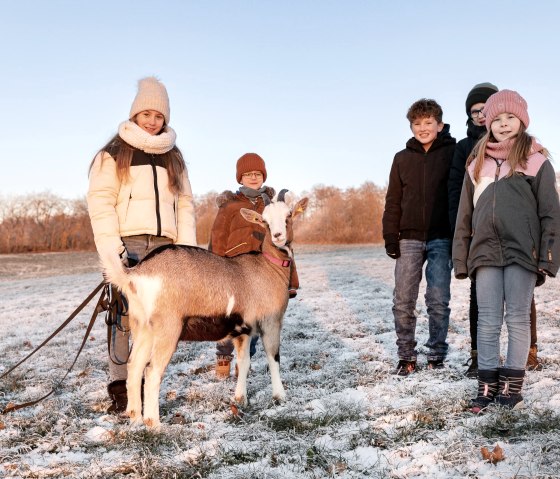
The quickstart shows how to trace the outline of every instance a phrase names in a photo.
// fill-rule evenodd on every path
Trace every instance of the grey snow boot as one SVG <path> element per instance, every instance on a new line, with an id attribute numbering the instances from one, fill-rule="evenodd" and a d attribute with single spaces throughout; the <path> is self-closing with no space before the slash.
<path id="1" fill-rule="evenodd" d="M 519 409 L 524 407 L 521 391 L 523 384 L 525 374 L 525 370 L 517 370 L 506 368 L 499 368 L 499 392 L 495 399 L 496 403 L 510 409 Z"/>

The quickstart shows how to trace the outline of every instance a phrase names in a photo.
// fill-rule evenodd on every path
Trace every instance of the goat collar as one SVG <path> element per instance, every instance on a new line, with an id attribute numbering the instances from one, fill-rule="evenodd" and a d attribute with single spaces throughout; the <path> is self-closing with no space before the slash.
<path id="1" fill-rule="evenodd" d="M 273 256 L 265 252 L 263 252 L 263 256 L 267 259 L 274 264 L 275 264 L 282 267 L 290 267 L 292 260 L 290 259 L 286 259 L 284 260 L 276 258 Z"/>

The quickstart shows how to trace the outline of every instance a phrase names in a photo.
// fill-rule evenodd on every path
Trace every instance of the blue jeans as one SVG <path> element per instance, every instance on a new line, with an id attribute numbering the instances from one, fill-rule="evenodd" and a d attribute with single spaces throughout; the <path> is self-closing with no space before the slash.
<path id="1" fill-rule="evenodd" d="M 225 341 L 221 341 L 216 344 L 216 352 L 217 356 L 233 356 L 234 347 L 233 343 L 230 339 Z M 250 343 L 250 359 L 254 356 L 256 352 L 256 345 L 260 336 L 252 336 Z"/>
<path id="2" fill-rule="evenodd" d="M 395 271 L 395 285 L 393 303 L 393 312 L 397 337 L 398 358 L 402 360 L 415 361 L 417 357 L 415 334 L 416 326 L 416 317 L 414 313 L 419 292 L 419 286 L 422 279 L 423 264 L 427 261 L 426 270 L 426 280 L 427 284 L 425 299 L 429 322 L 429 339 L 425 345 L 429 349 L 428 360 L 444 360 L 448 351 L 447 337 L 450 312 L 449 304 L 450 298 L 451 265 L 450 244 L 450 239 L 435 239 L 427 242 L 416 240 L 401 239 L 399 243 L 401 256 L 396 260 Z"/>
<path id="3" fill-rule="evenodd" d="M 480 370 L 488 370 L 497 369 L 500 365 L 500 335 L 504 319 L 508 332 L 508 347 L 505 368 L 520 370 L 525 369 L 530 343 L 530 314 L 532 298 L 537 278 L 536 274 L 516 264 L 503 267 L 479 267 L 476 271 L 476 278 L 478 309 L 478 365 Z"/>

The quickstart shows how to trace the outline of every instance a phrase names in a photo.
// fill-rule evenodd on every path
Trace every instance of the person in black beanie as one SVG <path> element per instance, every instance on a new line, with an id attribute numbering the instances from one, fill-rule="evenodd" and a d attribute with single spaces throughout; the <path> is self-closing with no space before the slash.
<path id="1" fill-rule="evenodd" d="M 460 140 L 457 144 L 450 169 L 448 184 L 449 219 L 451 227 L 455 229 L 458 208 L 466 167 L 467 160 L 478 140 L 486 133 L 485 118 L 482 113 L 482 109 L 490 96 L 498 91 L 498 87 L 488 82 L 476 84 L 468 93 L 465 104 L 467 116 L 467 137 Z M 471 282 L 469 315 L 471 346 L 471 356 L 465 365 L 469 367 L 465 373 L 468 378 L 477 379 L 478 370 L 477 337 L 478 313 L 478 307 L 476 293 L 476 281 Z M 527 370 L 537 370 L 542 367 L 537 357 L 536 311 L 534 297 L 531 306 L 531 344 L 527 364 Z"/>

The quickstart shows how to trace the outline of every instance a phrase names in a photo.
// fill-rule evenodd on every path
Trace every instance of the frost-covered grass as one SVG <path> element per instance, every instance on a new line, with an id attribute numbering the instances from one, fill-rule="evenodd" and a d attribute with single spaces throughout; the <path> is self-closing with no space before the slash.
<path id="1" fill-rule="evenodd" d="M 286 402 L 276 405 L 271 399 L 270 381 L 261 345 L 252 365 L 248 387 L 250 406 L 239 412 L 230 406 L 235 380 L 217 381 L 211 369 L 215 349 L 213 343 L 180 343 L 164 379 L 160 398 L 163 427 L 159 432 L 130 428 L 125 419 L 105 414 L 107 373 L 104 321 L 101 315 L 75 368 L 57 393 L 36 406 L 0 416 L 0 477 L 19 478 L 67 477 L 72 478 L 362 478 L 453 478 L 547 478 L 560 477 L 560 312 L 559 284 L 554 279 L 536 290 L 540 355 L 544 360 L 544 370 L 528 373 L 524 392 L 527 408 L 521 411 L 494 410 L 477 418 L 465 410 L 477 383 L 462 376 L 470 349 L 468 333 L 468 281 L 453 282 L 452 317 L 449 336 L 450 352 L 445 370 L 437 371 L 422 370 L 406 379 L 391 375 L 396 363 L 395 336 L 391 311 L 394 263 L 376 246 L 336 247 L 300 247 L 296 250 L 302 287 L 297 298 L 290 302 L 283 329 L 281 372 L 289 396 Z M 86 253 L 0 256 L 0 373 L 23 357 L 52 332 L 100 281 L 95 254 Z M 54 341 L 0 383 L 0 404 L 27 402 L 48 392 L 72 362 L 91 314 L 91 304 Z M 421 348 L 427 337 L 427 322 L 423 298 L 419 297 L 417 337 Z M 494 448 L 497 443 L 503 448 L 506 459 L 494 465 L 483 460 L 480 447 Z"/>

